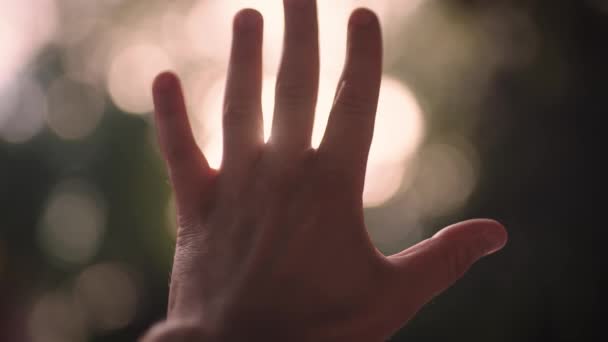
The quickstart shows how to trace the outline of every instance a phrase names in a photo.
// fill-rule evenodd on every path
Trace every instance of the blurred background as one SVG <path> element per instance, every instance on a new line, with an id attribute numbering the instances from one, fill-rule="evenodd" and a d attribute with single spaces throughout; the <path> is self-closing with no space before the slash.
<path id="1" fill-rule="evenodd" d="M 599 136 L 592 133 L 606 111 L 608 1 L 506 0 L 336 0 L 319 2 L 322 68 L 321 89 L 313 141 L 319 143 L 344 57 L 348 13 L 362 5 L 376 10 L 383 24 L 385 43 L 385 71 L 364 197 L 369 234 L 386 255 L 408 247 L 456 220 L 480 216 L 496 218 L 507 224 L 512 239 L 504 251 L 476 265 L 463 280 L 423 309 L 393 341 L 578 341 L 597 333 L 600 269 L 598 238 L 601 223 L 591 206 L 596 204 Z M 162 70 L 173 69 L 182 77 L 197 141 L 215 167 L 221 162 L 221 103 L 230 43 L 232 16 L 243 7 L 255 7 L 266 17 L 264 105 L 266 126 L 270 125 L 274 81 L 281 52 L 283 21 L 281 0 L 103 0 L 0 0 L 0 341 L 63 342 L 106 341 L 133 341 L 165 312 L 175 227 L 171 194 L 154 137 L 150 88 L 153 77 Z"/>

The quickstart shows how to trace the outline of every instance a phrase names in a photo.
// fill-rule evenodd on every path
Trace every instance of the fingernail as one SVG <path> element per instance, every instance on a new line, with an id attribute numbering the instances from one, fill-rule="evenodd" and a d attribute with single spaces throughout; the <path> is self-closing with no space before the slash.
<path id="1" fill-rule="evenodd" d="M 366 26 L 373 22 L 375 19 L 375 14 L 371 11 L 370 10 L 361 8 L 362 9 L 358 9 L 353 12 L 352 19 L 352 23 L 357 26 Z"/>

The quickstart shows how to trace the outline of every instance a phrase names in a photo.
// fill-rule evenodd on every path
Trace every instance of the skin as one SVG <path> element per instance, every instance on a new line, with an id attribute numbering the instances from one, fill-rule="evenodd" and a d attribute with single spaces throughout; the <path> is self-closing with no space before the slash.
<path id="1" fill-rule="evenodd" d="M 178 208 L 178 234 L 171 282 L 167 320 L 153 327 L 142 341 L 384 341 L 415 315 L 422 306 L 454 283 L 479 259 L 502 248 L 508 239 L 503 225 L 492 220 L 478 219 L 458 223 L 444 229 L 434 236 L 398 254 L 386 257 L 372 245 L 364 224 L 362 195 L 367 158 L 372 136 L 382 71 L 381 31 L 377 17 L 370 10 L 358 9 L 352 14 L 349 25 L 347 58 L 324 138 L 317 150 L 310 147 L 319 76 L 318 30 L 315 0 L 284 0 L 286 25 L 284 52 L 277 83 L 274 119 L 270 141 L 264 143 L 261 106 L 263 19 L 255 10 L 243 10 L 235 17 L 233 41 L 223 114 L 224 158 L 218 171 L 211 168 L 196 144 L 189 124 L 179 80 L 173 73 L 163 73 L 156 78 L 153 88 L 159 141 L 166 161 Z"/>

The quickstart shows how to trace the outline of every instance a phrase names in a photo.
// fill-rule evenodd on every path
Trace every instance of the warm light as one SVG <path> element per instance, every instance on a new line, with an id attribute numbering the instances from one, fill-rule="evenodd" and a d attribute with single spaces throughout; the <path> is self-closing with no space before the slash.
<path id="1" fill-rule="evenodd" d="M 57 135 L 65 139 L 80 139 L 85 137 L 92 133 L 97 126 L 103 114 L 104 106 L 104 102 L 103 95 L 96 89 L 88 85 L 74 82 L 66 78 L 59 78 L 53 82 L 48 90 L 48 116 L 47 120 L 50 127 Z"/>
<path id="2" fill-rule="evenodd" d="M 171 53 L 172 57 L 176 60 L 177 64 L 181 65 L 194 62 L 201 62 L 201 56 L 195 53 L 196 47 L 202 44 L 198 41 L 193 45 L 190 40 L 190 34 L 187 29 L 187 16 L 193 11 L 190 9 L 181 10 L 175 7 L 180 5 L 174 2 L 168 3 L 166 7 L 159 17 L 158 22 L 160 22 L 160 35 L 163 48 Z M 198 37 L 202 39 L 202 35 Z"/>
<path id="3" fill-rule="evenodd" d="M 253 8 L 257 10 L 264 16 L 265 27 L 264 44 L 265 68 L 270 73 L 275 73 L 281 57 L 284 28 L 283 1 L 252 0 L 234 0 L 230 1 L 214 0 L 199 1 L 190 12 L 186 21 L 185 28 L 195 52 L 220 64 L 227 65 L 230 48 L 232 32 L 232 18 L 240 10 L 244 8 Z M 404 4 L 402 0 L 334 0 L 332 1 L 317 1 L 319 20 L 320 34 L 321 65 L 323 73 L 328 77 L 334 77 L 339 75 L 345 55 L 348 17 L 353 10 L 359 7 L 368 7 L 377 13 L 385 25 L 385 29 L 393 29 L 392 23 L 398 21 L 400 25 L 404 17 L 418 7 L 422 0 L 409 0 Z M 179 30 L 172 29 L 172 36 L 178 34 Z"/>
<path id="4" fill-rule="evenodd" d="M 157 46 L 144 43 L 128 45 L 113 58 L 108 77 L 108 90 L 115 104 L 123 110 L 127 112 L 141 114 L 153 111 L 153 105 L 151 91 L 151 87 L 153 80 L 157 74 L 168 69 L 172 69 L 172 64 L 166 52 Z"/>
<path id="5" fill-rule="evenodd" d="M 205 94 L 204 98 L 194 112 L 190 111 L 190 122 L 197 142 L 205 155 L 211 167 L 216 168 L 220 167 L 222 159 L 223 142 L 222 121 L 222 114 L 224 91 L 226 80 L 225 78 L 220 78 L 212 82 Z"/>
<path id="6" fill-rule="evenodd" d="M 384 165 L 371 163 L 368 167 L 366 171 L 364 192 L 363 193 L 363 199 L 365 207 L 377 207 L 382 205 L 392 198 L 398 191 L 401 185 L 406 169 L 403 164 L 388 164 Z"/>
<path id="7" fill-rule="evenodd" d="M 369 159 L 368 172 L 374 175 L 367 178 L 364 196 L 365 206 L 380 206 L 395 195 L 401 184 L 403 173 L 407 171 L 405 164 L 415 153 L 423 138 L 425 130 L 422 111 L 412 93 L 400 82 L 389 77 L 384 77 L 381 89 L 374 136 Z M 219 79 L 211 86 L 201 107 L 194 116 L 193 123 L 199 123 L 195 129 L 197 139 L 211 166 L 215 168 L 220 167 L 222 151 L 222 108 L 225 79 Z M 337 80 L 322 78 L 320 82 L 320 89 L 312 140 L 312 146 L 317 148 L 322 139 L 333 102 Z M 264 117 L 264 133 L 266 141 L 270 138 L 274 104 L 276 76 L 266 76 L 264 80 L 262 102 Z"/>
<path id="8" fill-rule="evenodd" d="M 318 147 L 322 139 L 329 116 L 329 112 L 332 104 L 336 87 L 330 79 L 322 77 L 319 83 L 319 89 L 318 100 L 316 108 L 311 144 L 314 148 Z M 264 125 L 264 134 L 265 142 L 269 140 L 271 135 L 273 115 L 274 115 L 275 95 L 276 75 L 267 75 L 264 79 L 263 87 L 262 102 Z"/>
<path id="9" fill-rule="evenodd" d="M 55 32 L 57 23 L 57 14 L 55 2 L 51 0 L 24 0 L 18 1 L 0 0 L 0 13 L 2 13 L 2 20 L 0 20 L 0 46 L 2 50 L 0 61 L 0 94 L 15 80 L 17 76 L 43 46 L 51 40 Z"/>
<path id="10" fill-rule="evenodd" d="M 464 138 L 453 139 L 449 144 L 433 144 L 422 148 L 411 162 L 402 186 L 404 193 L 396 204 L 403 210 L 392 219 L 381 218 L 370 215 L 366 219 L 369 224 L 369 233 L 375 244 L 386 252 L 397 252 L 404 247 L 418 242 L 425 237 L 424 221 L 450 214 L 462 207 L 469 198 L 475 188 L 478 176 L 477 169 L 478 160 L 474 149 Z M 384 171 L 377 172 L 368 169 L 368 176 L 365 180 L 379 181 L 382 176 L 390 178 L 391 173 Z"/>
<path id="11" fill-rule="evenodd" d="M 237 12 L 244 8 L 254 8 L 260 11 L 264 18 L 265 33 L 264 38 L 264 52 L 266 65 L 276 65 L 279 59 L 281 51 L 283 28 L 283 12 L 282 1 L 250 0 L 234 0 L 228 1 L 213 0 L 209 1 L 199 1 L 195 7 L 191 10 L 186 21 L 186 29 L 191 45 L 197 54 L 213 60 L 214 64 L 227 65 L 229 56 L 232 36 L 232 19 Z"/>
<path id="12" fill-rule="evenodd" d="M 403 84 L 396 80 L 385 76 L 382 82 L 372 144 L 370 149 L 363 200 L 366 207 L 375 207 L 383 205 L 395 195 L 401 187 L 404 175 L 410 172 L 409 163 L 420 145 L 424 136 L 425 129 L 422 111 L 412 93 Z"/>
<path id="13" fill-rule="evenodd" d="M 85 309 L 85 316 L 88 322 L 95 330 L 102 331 L 107 331 L 119 329 L 128 325 L 132 320 L 135 314 L 137 306 L 137 286 L 130 272 L 126 266 L 121 264 L 107 263 L 92 266 L 84 270 L 77 279 L 74 288 L 75 296 Z"/>
<path id="14" fill-rule="evenodd" d="M 425 130 L 424 119 L 420 106 L 411 91 L 402 83 L 395 79 L 388 77 L 384 77 L 382 82 L 377 113 L 376 118 L 374 136 L 370 152 L 370 162 L 376 163 L 391 162 L 391 163 L 403 161 L 408 159 L 415 153 L 423 138 Z"/>
<path id="15" fill-rule="evenodd" d="M 106 219 L 105 205 L 99 192 L 89 183 L 79 180 L 67 180 L 56 186 L 49 199 L 39 227 L 39 242 L 44 252 L 57 261 L 70 264 L 79 264 L 84 263 L 91 259 L 96 253 L 103 240 Z"/>

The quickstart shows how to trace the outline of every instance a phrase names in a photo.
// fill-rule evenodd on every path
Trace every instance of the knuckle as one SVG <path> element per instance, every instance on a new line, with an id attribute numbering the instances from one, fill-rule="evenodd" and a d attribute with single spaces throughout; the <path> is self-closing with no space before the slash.
<path id="1" fill-rule="evenodd" d="M 300 75 L 293 75 L 289 76 L 299 81 L 289 81 L 278 82 L 276 86 L 276 92 L 280 105 L 290 108 L 294 107 L 307 106 L 311 103 L 311 97 L 313 97 L 313 90 L 305 81 L 301 80 L 304 75 L 298 76 Z"/>
<path id="2" fill-rule="evenodd" d="M 357 95 L 351 92 L 351 94 L 345 94 L 337 99 L 336 103 L 336 107 L 345 115 L 354 117 L 367 118 L 371 117 L 374 113 L 372 101 L 363 96 Z"/>
<path id="3" fill-rule="evenodd" d="M 309 54 L 312 51 L 316 50 L 318 45 L 316 38 L 316 29 L 312 29 L 307 23 L 302 22 L 298 23 L 302 18 L 293 17 L 289 20 L 285 30 L 286 56 L 297 58 L 302 58 L 303 53 Z M 296 18 L 296 21 L 292 20 Z"/>

